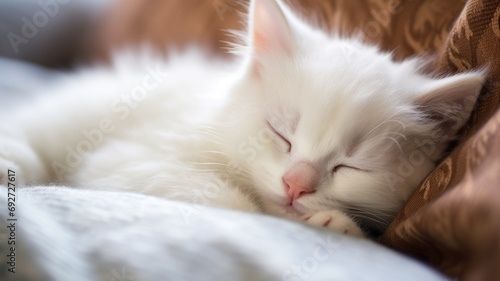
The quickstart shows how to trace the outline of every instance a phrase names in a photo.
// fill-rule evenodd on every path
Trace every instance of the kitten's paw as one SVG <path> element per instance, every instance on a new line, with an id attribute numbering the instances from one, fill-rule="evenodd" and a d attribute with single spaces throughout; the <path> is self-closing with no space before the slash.
<path id="1" fill-rule="evenodd" d="M 327 228 L 333 231 L 353 236 L 360 237 L 364 237 L 364 233 L 362 231 L 354 221 L 348 216 L 342 212 L 337 210 L 328 210 L 324 211 L 321 211 L 310 215 L 306 215 L 301 218 L 303 221 L 314 226 Z"/>

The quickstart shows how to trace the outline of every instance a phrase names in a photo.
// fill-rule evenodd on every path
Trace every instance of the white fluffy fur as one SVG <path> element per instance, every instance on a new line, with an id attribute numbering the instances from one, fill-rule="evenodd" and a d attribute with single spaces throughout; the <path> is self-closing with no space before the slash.
<path id="1" fill-rule="evenodd" d="M 114 66 L 91 68 L 72 74 L 56 87 L 40 94 L 41 98 L 11 114 L 11 127 L 5 126 L 0 143 L 0 174 L 13 167 L 27 184 L 56 182 L 79 187 L 138 192 L 173 199 L 294 218 L 303 216 L 314 224 L 321 225 L 342 213 L 341 226 L 332 226 L 333 230 L 359 233 L 350 218 L 377 230 L 383 230 L 408 197 L 441 157 L 445 147 L 470 114 L 478 94 L 484 79 L 484 72 L 473 72 L 440 79 L 431 78 L 420 73 L 421 62 L 417 59 L 396 63 L 390 56 L 357 40 L 326 35 L 299 20 L 282 4 L 267 0 L 255 0 L 250 7 L 250 29 L 247 46 L 239 49 L 243 54 L 243 60 L 236 63 L 213 62 L 196 50 L 165 58 L 125 53 L 116 56 Z M 282 178 L 287 169 L 301 159 L 306 159 L 319 167 L 320 180 L 314 193 L 299 198 L 292 208 L 288 205 Z M 290 142 L 292 147 L 289 154 L 285 142 L 270 129 L 268 122 Z M 431 152 L 419 146 L 425 142 L 435 146 Z M 133 96 L 149 86 L 143 99 Z M 338 164 L 354 167 L 331 171 Z M 84 130 L 93 132 L 94 142 L 85 135 Z M 83 154 L 78 152 L 90 147 L 92 151 Z M 150 72 L 160 73 L 156 81 Z M 411 172 L 403 173 L 410 162 Z M 111 123 L 114 130 L 103 130 Z M 437 139 L 436 132 L 446 132 Z M 418 155 L 426 155 L 416 162 Z"/>

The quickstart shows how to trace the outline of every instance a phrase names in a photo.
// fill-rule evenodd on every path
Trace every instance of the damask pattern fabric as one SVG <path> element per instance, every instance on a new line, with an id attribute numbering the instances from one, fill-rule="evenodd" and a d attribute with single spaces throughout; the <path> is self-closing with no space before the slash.
<path id="1" fill-rule="evenodd" d="M 444 75 L 489 66 L 490 78 L 477 102 L 477 106 L 468 123 L 462 130 L 462 138 L 452 152 L 422 183 L 381 238 L 380 242 L 393 248 L 418 257 L 434 265 L 447 274 L 465 280 L 500 280 L 500 174 L 500 114 L 498 110 L 500 102 L 500 0 L 473 0 L 465 1 L 443 0 L 285 0 L 308 19 L 313 20 L 323 29 L 348 34 L 361 34 L 366 40 L 380 45 L 384 50 L 392 51 L 398 60 L 415 55 L 430 55 L 434 62 L 429 70 Z M 241 29 L 245 26 L 240 21 L 239 12 L 245 11 L 244 5 L 247 1 L 221 0 L 210 1 L 198 0 L 168 1 L 142 0 L 130 0 L 120 4 L 105 21 L 97 43 L 89 49 L 89 58 L 106 57 L 113 48 L 146 40 L 161 50 L 165 44 L 173 42 L 180 44 L 192 42 L 200 42 L 212 48 L 215 53 L 223 54 L 220 48 L 226 46 L 222 41 L 233 41 L 222 29 Z"/>
<path id="2" fill-rule="evenodd" d="M 463 131 L 464 140 L 422 184 L 380 240 L 387 245 L 422 258 L 437 266 L 447 274 L 460 277 L 464 280 L 500 280 L 500 200 L 500 113 L 498 109 L 500 101 L 500 1 L 474 0 L 469 1 L 451 31 L 445 44 L 439 51 L 439 58 L 436 62 L 436 68 L 444 73 L 455 73 L 488 65 L 491 73 L 490 79 L 477 103 L 477 107 Z"/>
<path id="3" fill-rule="evenodd" d="M 500 110 L 481 130 L 464 143 L 434 171 L 413 196 L 382 238 L 382 242 L 401 251 L 415 255 L 433 264 L 449 275 L 461 277 L 461 280 L 500 280 L 500 203 Z"/>
<path id="4" fill-rule="evenodd" d="M 87 59 L 108 58 L 112 50 L 126 46 L 143 44 L 145 42 L 162 51 L 169 45 L 182 46 L 193 43 L 201 43 L 217 54 L 224 56 L 229 45 L 225 42 L 234 42 L 234 37 L 227 33 L 227 29 L 242 30 L 246 25 L 239 13 L 245 13 L 249 0 L 216 0 L 212 1 L 200 0 L 167 1 L 155 0 L 130 0 L 125 2 L 119 2 L 104 19 L 94 38 L 86 49 Z M 441 47 L 465 3 L 465 1 L 419 0 L 283 0 L 309 21 L 330 32 L 339 32 L 343 34 L 361 34 L 366 40 L 377 44 L 389 51 L 394 51 L 397 58 L 403 58 L 417 54 L 431 53 Z"/>

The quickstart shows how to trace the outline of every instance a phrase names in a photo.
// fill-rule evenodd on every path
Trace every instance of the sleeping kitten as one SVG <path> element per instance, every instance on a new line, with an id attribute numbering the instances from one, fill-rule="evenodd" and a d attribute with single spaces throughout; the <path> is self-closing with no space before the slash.
<path id="1" fill-rule="evenodd" d="M 11 113 L 0 138 L 0 176 L 5 184 L 7 168 L 14 169 L 27 185 L 55 182 L 73 187 L 137 192 L 161 197 L 303 220 L 310 224 L 357 236 L 363 236 L 362 228 L 382 232 L 416 187 L 434 167 L 448 144 L 470 115 L 484 80 L 484 71 L 467 73 L 436 79 L 419 73 L 423 63 L 417 59 L 400 62 L 355 38 L 349 39 L 326 35 L 301 21 L 281 3 L 273 0 L 253 0 L 249 15 L 249 30 L 245 46 L 235 48 L 244 58 L 236 63 L 212 61 L 196 50 L 172 57 L 168 60 L 128 53 L 117 56 L 113 67 L 96 67 L 71 75 L 37 101 Z"/>

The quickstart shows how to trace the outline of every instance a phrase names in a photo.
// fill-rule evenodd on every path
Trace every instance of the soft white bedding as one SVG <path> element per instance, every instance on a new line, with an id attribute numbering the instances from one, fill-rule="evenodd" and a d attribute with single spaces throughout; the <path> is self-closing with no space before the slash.
<path id="1" fill-rule="evenodd" d="M 445 280 L 441 276 L 423 265 L 370 242 L 319 230 L 302 224 L 271 217 L 209 208 L 134 194 L 72 189 L 61 187 L 37 187 L 16 189 L 15 231 L 16 251 L 16 274 L 8 272 L 7 255 L 10 251 L 6 242 L 11 233 L 8 228 L 7 187 L 1 186 L 0 191 L 1 244 L 0 275 L 13 280 L 55 280 L 67 281 L 92 280 L 115 281 L 150 280 L 414 280 Z"/>

